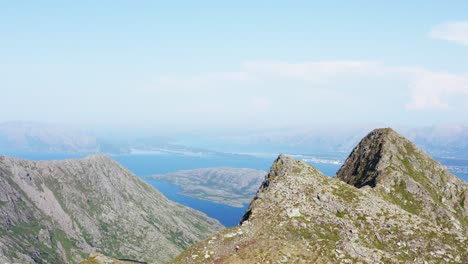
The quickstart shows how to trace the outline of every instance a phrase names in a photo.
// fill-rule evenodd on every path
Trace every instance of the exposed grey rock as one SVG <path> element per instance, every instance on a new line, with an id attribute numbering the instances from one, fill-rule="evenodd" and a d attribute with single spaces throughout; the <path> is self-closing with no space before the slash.
<path id="1" fill-rule="evenodd" d="M 409 141 L 390 128 L 377 129 L 368 134 L 354 149 L 337 174 L 337 178 L 359 188 L 367 185 L 375 188 L 383 194 L 383 198 L 401 207 L 407 211 L 437 222 L 445 228 L 457 229 L 462 226 L 467 227 L 468 223 L 468 206 L 466 202 L 468 195 L 468 185 L 464 181 L 449 173 L 444 166 L 434 160 Z M 468 230 L 464 229 L 465 235 Z"/>
<path id="2" fill-rule="evenodd" d="M 190 248 L 175 259 L 172 263 L 281 263 L 285 261 L 292 263 L 441 263 L 449 262 L 464 263 L 468 261 L 466 246 L 468 239 L 465 231 L 467 226 L 463 203 L 466 187 L 466 183 L 447 173 L 444 168 L 432 160 L 412 145 L 408 145 L 393 131 L 377 130 L 377 134 L 386 131 L 392 135 L 389 140 L 373 135 L 365 138 L 345 163 L 339 174 L 340 179 L 326 177 L 311 166 L 282 155 L 274 163 L 243 218 L 241 225 L 224 231 Z M 446 203 L 436 205 L 425 195 L 428 191 L 446 197 Z M 420 172 L 419 176 L 430 182 L 414 180 L 409 174 L 415 171 Z M 209 252 L 209 258 L 192 258 L 204 252 Z M 428 212 L 432 209 L 437 216 L 436 222 Z M 400 157 L 406 158 L 411 167 L 407 167 Z M 420 198 L 409 199 L 407 193 Z M 411 211 L 415 204 L 420 211 Z M 452 228 L 456 222 L 460 229 Z M 428 183 L 433 190 L 426 190 Z M 385 168 L 395 168 L 389 172 Z"/>
<path id="3" fill-rule="evenodd" d="M 127 258 L 147 261 L 151 263 L 165 263 L 193 243 L 206 237 L 222 227 L 218 222 L 199 212 L 167 200 L 162 194 L 111 159 L 100 154 L 83 159 L 58 161 L 31 161 L 0 156 L 0 251 L 0 260 L 5 259 L 4 262 L 33 263 L 77 263 L 93 252 L 101 252 L 117 258 Z"/>

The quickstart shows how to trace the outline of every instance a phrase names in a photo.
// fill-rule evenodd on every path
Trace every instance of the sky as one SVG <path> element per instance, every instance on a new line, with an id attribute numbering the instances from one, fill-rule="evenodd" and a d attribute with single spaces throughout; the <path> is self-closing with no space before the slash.
<path id="1" fill-rule="evenodd" d="M 342 124 L 427 125 L 468 124 L 468 1 L 460 1 L 175 1 L 14 1 L 0 0 L 0 122 L 16 120 L 73 124 L 88 127 L 124 127 L 189 130 L 194 129 L 257 129 L 310 126 L 321 124 Z"/>

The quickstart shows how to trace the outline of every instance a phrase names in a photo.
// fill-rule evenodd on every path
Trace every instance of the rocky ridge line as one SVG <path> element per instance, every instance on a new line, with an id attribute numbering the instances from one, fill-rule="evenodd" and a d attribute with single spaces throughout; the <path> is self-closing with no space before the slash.
<path id="1" fill-rule="evenodd" d="M 431 159 L 420 150 L 392 130 L 382 129 L 371 132 L 355 149 L 338 174 L 340 179 L 327 177 L 311 166 L 282 155 L 273 164 L 268 175 L 253 200 L 240 225 L 222 232 L 191 247 L 175 259 L 173 263 L 352 263 L 358 262 L 371 263 L 439 263 L 443 262 L 468 263 L 466 224 L 465 196 L 467 184 L 447 172 L 444 167 Z M 417 189 L 440 195 L 437 203 L 432 196 L 409 196 L 412 183 Z M 436 209 L 435 204 L 439 205 L 435 220 L 427 211 Z M 411 210 L 414 203 L 420 205 L 421 212 Z M 414 169 L 424 181 L 414 180 Z M 428 191 L 423 184 L 429 184 L 432 190 Z M 387 186 L 386 181 L 398 184 Z"/>

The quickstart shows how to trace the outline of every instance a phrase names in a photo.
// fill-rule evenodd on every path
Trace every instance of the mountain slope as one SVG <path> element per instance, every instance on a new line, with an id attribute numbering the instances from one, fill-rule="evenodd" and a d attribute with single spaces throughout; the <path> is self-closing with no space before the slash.
<path id="1" fill-rule="evenodd" d="M 92 156 L 84 159 L 57 161 L 31 161 L 0 156 L 0 262 L 41 263 L 77 263 L 91 252 L 101 252 L 117 258 L 125 258 L 149 261 L 153 263 L 160 263 L 170 260 L 186 247 L 221 228 L 219 223 L 203 214 L 167 200 L 162 194 L 114 161 L 104 156 Z"/>
<path id="2" fill-rule="evenodd" d="M 393 199 L 401 199 L 398 193 L 393 192 L 385 193 L 379 188 L 369 187 L 380 185 L 380 180 L 372 180 L 374 174 L 365 175 L 361 180 L 355 180 L 352 176 L 355 170 L 347 169 L 346 164 L 359 164 L 364 168 L 380 168 L 380 159 L 388 156 L 377 154 L 388 148 L 398 149 L 399 140 L 383 147 L 378 138 L 371 137 L 365 153 L 378 153 L 367 160 L 355 158 L 355 162 L 347 161 L 340 173 L 340 178 L 353 179 L 348 181 L 363 188 L 357 188 L 338 179 L 326 177 L 311 166 L 281 155 L 273 164 L 269 173 L 252 202 L 240 225 L 222 232 L 189 248 L 173 261 L 173 263 L 346 263 L 358 262 L 373 263 L 395 263 L 399 262 L 422 263 L 426 261 L 430 263 L 450 262 L 461 263 L 468 262 L 466 222 L 450 216 L 462 217 L 466 211 L 463 203 L 455 204 L 459 199 L 445 206 L 442 211 L 450 211 L 452 215 L 440 214 L 440 221 L 434 221 L 426 215 L 412 212 Z M 436 166 L 431 162 L 421 163 L 419 169 L 425 172 L 435 169 L 429 178 L 448 179 L 445 184 L 432 183 L 436 193 L 448 190 L 466 190 L 467 184 L 449 175 L 442 167 L 428 168 L 424 166 Z M 401 171 L 402 176 L 395 173 L 385 176 L 406 178 L 405 171 Z M 434 176 L 435 172 L 440 172 L 443 176 Z M 410 189 L 410 186 L 402 186 L 401 189 Z M 417 153 L 422 152 L 414 148 Z"/>
<path id="3" fill-rule="evenodd" d="M 367 185 L 373 187 L 382 194 L 383 198 L 399 206 L 409 212 L 434 221 L 446 228 L 458 230 L 468 225 L 468 189 L 466 183 L 448 172 L 444 166 L 434 160 L 409 141 L 388 127 L 387 129 L 377 129 L 368 134 L 354 149 L 342 167 L 337 174 L 337 178 L 359 188 Z"/>
<path id="4" fill-rule="evenodd" d="M 167 181 L 181 186 L 181 193 L 190 196 L 239 207 L 243 207 L 245 203 L 248 203 L 257 190 L 264 178 L 266 172 L 260 170 L 241 168 L 218 167 L 216 168 L 207 168 L 188 170 L 184 170 L 166 174 L 149 176 L 149 178 L 154 179 Z"/>

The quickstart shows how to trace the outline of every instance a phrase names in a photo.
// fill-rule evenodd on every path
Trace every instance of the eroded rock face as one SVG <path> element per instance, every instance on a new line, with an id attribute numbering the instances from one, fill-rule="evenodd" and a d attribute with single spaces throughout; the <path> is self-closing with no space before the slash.
<path id="1" fill-rule="evenodd" d="M 222 232 L 188 249 L 175 259 L 173 263 L 376 263 L 439 263 L 443 262 L 466 263 L 468 259 L 466 248 L 468 240 L 466 232 L 467 225 L 459 192 L 466 189 L 466 183 L 447 173 L 443 167 L 426 156 L 412 144 L 408 145 L 392 130 L 378 130 L 362 141 L 367 143 L 358 146 L 340 171 L 340 179 L 327 177 L 311 166 L 281 155 L 273 164 L 269 173 L 253 200 L 240 225 Z M 429 200 L 425 203 L 410 199 L 408 193 L 422 194 L 429 192 L 424 184 L 430 184 L 433 193 L 442 194 L 447 205 L 437 207 Z M 430 182 L 414 180 L 406 174 L 411 169 L 428 174 L 425 179 Z M 411 210 L 413 203 L 418 203 L 419 210 L 434 210 L 440 220 L 434 221 L 430 215 Z M 403 148 L 406 152 L 404 156 L 397 155 Z M 411 167 L 406 167 L 406 157 Z M 386 168 L 398 168 L 392 172 Z M 379 136 L 388 133 L 390 137 Z M 458 192 L 458 196 L 449 195 Z"/>
<path id="2" fill-rule="evenodd" d="M 383 129 L 379 130 L 376 130 L 367 135 L 353 150 L 351 154 L 345 162 L 345 165 L 341 167 L 337 174 L 337 177 L 342 180 L 359 188 L 367 185 L 375 188 L 377 179 L 380 175 L 381 171 L 378 167 L 379 162 L 381 162 L 383 154 L 383 149 L 387 139 L 386 135 L 390 133 L 390 129 Z"/>
<path id="3" fill-rule="evenodd" d="M 0 262 L 17 263 L 77 263 L 92 252 L 101 252 L 114 257 L 144 260 L 150 263 L 160 263 L 167 262 L 188 246 L 206 237 L 222 227 L 219 223 L 203 214 L 167 200 L 162 194 L 108 157 L 97 155 L 85 159 L 58 161 L 31 161 L 0 156 Z"/>

